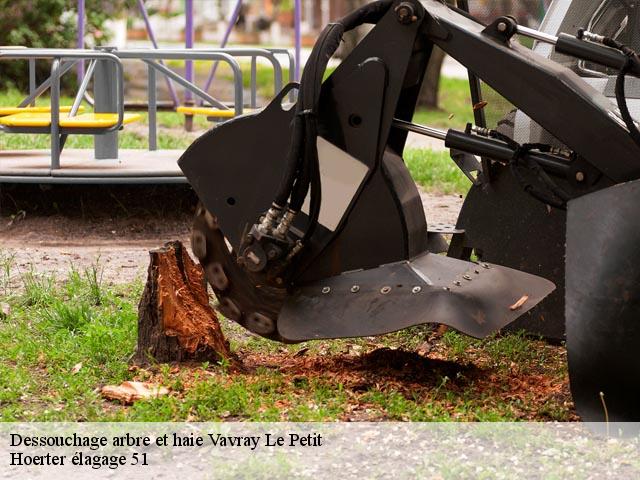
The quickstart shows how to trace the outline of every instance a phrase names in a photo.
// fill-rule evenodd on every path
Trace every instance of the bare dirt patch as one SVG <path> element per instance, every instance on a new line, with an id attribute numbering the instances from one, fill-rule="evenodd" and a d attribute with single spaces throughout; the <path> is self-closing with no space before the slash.
<path id="1" fill-rule="evenodd" d="M 143 278 L 149 261 L 148 250 L 160 247 L 168 241 L 179 240 L 188 245 L 193 216 L 197 202 L 194 192 L 187 186 L 137 186 L 133 187 L 95 186 L 32 186 L 17 185 L 0 187 L 0 254 L 11 257 L 19 272 L 33 271 L 65 277 L 71 266 L 79 270 L 98 264 L 103 268 L 104 280 L 108 283 L 124 283 Z M 457 195 L 439 196 L 421 192 L 423 202 L 429 223 L 455 223 L 463 200 Z"/>

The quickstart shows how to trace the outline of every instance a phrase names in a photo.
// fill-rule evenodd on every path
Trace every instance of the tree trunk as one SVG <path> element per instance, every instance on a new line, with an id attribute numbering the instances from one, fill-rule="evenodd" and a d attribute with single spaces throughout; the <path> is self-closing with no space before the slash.
<path id="1" fill-rule="evenodd" d="M 372 26 L 364 25 L 345 33 L 342 41 L 335 55 L 337 58 L 344 59 L 351 53 L 358 44 L 370 30 Z M 350 13 L 365 5 L 369 0 L 346 0 L 346 11 Z"/>
<path id="2" fill-rule="evenodd" d="M 439 84 L 443 62 L 444 62 L 445 54 L 439 47 L 434 46 L 433 51 L 426 70 L 425 75 L 418 99 L 418 106 L 430 109 L 438 109 L 439 105 L 438 101 L 439 95 Z"/>
<path id="3" fill-rule="evenodd" d="M 139 364 L 145 364 L 153 361 L 162 363 L 188 361 L 218 361 L 222 359 L 232 359 L 229 345 L 224 337 L 214 310 L 210 305 L 204 273 L 201 267 L 193 262 L 183 245 L 178 241 L 168 243 L 162 248 L 150 252 L 150 262 L 147 282 L 139 306 L 138 333 L 138 343 L 134 361 Z"/>

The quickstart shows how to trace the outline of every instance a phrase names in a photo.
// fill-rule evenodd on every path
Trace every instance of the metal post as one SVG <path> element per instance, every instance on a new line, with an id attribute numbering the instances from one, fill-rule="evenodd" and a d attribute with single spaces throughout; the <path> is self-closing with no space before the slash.
<path id="1" fill-rule="evenodd" d="M 76 47 L 79 49 L 84 49 L 85 25 L 85 0 L 78 0 L 77 3 L 78 16 L 77 17 L 77 32 Z M 78 63 L 77 72 L 77 78 L 79 84 L 84 76 L 84 62 L 83 60 Z"/>
<path id="2" fill-rule="evenodd" d="M 51 124 L 50 128 L 51 138 L 51 169 L 56 170 L 60 168 L 60 149 L 59 126 L 59 117 L 60 113 L 59 109 L 60 103 L 60 58 L 54 58 L 52 62 L 51 77 L 50 99 L 51 103 Z"/>
<path id="3" fill-rule="evenodd" d="M 117 72 L 115 64 L 107 60 L 97 60 L 94 75 L 94 91 L 95 99 L 94 109 L 96 113 L 111 113 L 119 111 L 117 92 Z M 118 132 L 111 132 L 102 134 L 94 135 L 95 159 L 118 159 Z M 116 50 L 113 48 L 100 48 L 104 51 L 111 51 Z"/>
<path id="4" fill-rule="evenodd" d="M 29 96 L 33 96 L 36 90 L 36 60 L 32 58 L 28 60 L 29 76 Z M 30 105 L 35 107 L 35 96 Z"/>
<path id="5" fill-rule="evenodd" d="M 243 0 L 238 0 L 235 7 L 228 24 L 222 41 L 220 45 L 221 48 L 225 48 L 227 44 L 232 31 L 239 18 L 243 4 Z M 215 62 L 213 65 L 208 78 L 203 89 L 204 91 L 208 91 L 211 86 L 216 74 L 218 65 L 219 62 Z"/>
<path id="6" fill-rule="evenodd" d="M 251 99 L 250 108 L 255 109 L 257 105 L 257 57 L 253 56 L 251 59 Z"/>
<path id="7" fill-rule="evenodd" d="M 295 50 L 295 60 L 296 58 L 295 67 L 295 77 L 296 81 L 300 81 L 301 65 L 301 19 L 302 11 L 301 0 L 295 0 L 294 7 Z"/>
<path id="8" fill-rule="evenodd" d="M 186 19 L 185 24 L 185 45 L 186 49 L 193 49 L 194 43 L 193 3 L 193 0 L 185 0 L 185 15 Z M 185 78 L 190 83 L 194 83 L 194 67 L 192 59 L 185 62 Z M 185 130 L 189 132 L 193 131 L 193 115 L 185 115 Z M 193 105 L 193 97 L 190 90 L 186 89 L 185 92 L 185 105 L 189 106 Z"/>
<path id="9" fill-rule="evenodd" d="M 144 0 L 138 0 L 138 6 L 144 20 L 148 35 L 151 41 L 154 48 L 158 50 L 158 44 L 156 40 L 154 32 L 152 28 L 148 14 L 144 5 Z M 170 79 L 166 78 L 167 86 L 171 97 L 173 102 L 176 107 L 179 105 L 179 99 L 176 92 L 174 87 Z"/>
<path id="10" fill-rule="evenodd" d="M 330 15 L 330 0 L 321 0 L 321 9 L 322 27 L 328 25 L 331 20 Z"/>
<path id="11" fill-rule="evenodd" d="M 150 65 L 148 65 L 148 113 L 149 135 L 149 150 L 153 151 L 157 150 L 157 101 L 156 78 L 156 70 Z"/>

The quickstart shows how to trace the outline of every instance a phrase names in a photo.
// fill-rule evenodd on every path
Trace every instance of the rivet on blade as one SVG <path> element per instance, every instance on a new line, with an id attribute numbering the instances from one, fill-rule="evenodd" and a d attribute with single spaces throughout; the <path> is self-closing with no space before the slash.
<path id="1" fill-rule="evenodd" d="M 454 281 L 454 283 L 453 281 L 454 285 L 459 286 L 461 285 L 461 282 L 459 281 Z"/>
<path id="2" fill-rule="evenodd" d="M 484 263 L 483 262 L 482 267 L 485 269 L 489 269 L 490 267 L 488 264 Z"/>
<path id="3" fill-rule="evenodd" d="M 355 285 L 351 287 L 351 292 L 354 293 L 358 293 L 360 291 L 360 287 L 357 285 Z"/>
<path id="4" fill-rule="evenodd" d="M 324 294 L 329 294 L 331 292 L 331 288 L 327 286 L 325 287 L 323 287 L 322 292 Z"/>
<path id="5" fill-rule="evenodd" d="M 387 286 L 385 286 L 381 288 L 380 293 L 384 295 L 385 295 L 391 292 L 391 287 Z"/>
<path id="6" fill-rule="evenodd" d="M 471 276 L 470 276 L 467 274 L 463 276 L 464 279 L 470 281 L 472 280 Z"/>
<path id="7" fill-rule="evenodd" d="M 422 287 L 418 286 L 414 286 L 416 287 L 413 287 L 412 292 L 413 294 L 417 294 L 421 292 L 422 291 Z"/>

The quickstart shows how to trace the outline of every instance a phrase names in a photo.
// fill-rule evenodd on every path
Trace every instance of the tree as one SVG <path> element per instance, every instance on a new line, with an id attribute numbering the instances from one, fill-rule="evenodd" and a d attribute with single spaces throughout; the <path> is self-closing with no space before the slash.
<path id="1" fill-rule="evenodd" d="M 74 3 L 67 0 L 32 0 L 28 2 L 18 2 L 14 0 L 0 0 L 0 45 L 22 46 L 36 48 L 69 48 L 74 47 L 77 33 L 77 16 Z M 122 13 L 134 0 L 86 0 L 86 35 L 95 37 L 97 45 L 109 40 L 104 35 L 104 22 Z M 0 62 L 0 87 L 15 86 L 19 88 L 26 88 L 28 81 L 27 69 L 23 62 Z M 47 74 L 50 68 L 40 61 L 39 70 L 39 78 Z"/>

